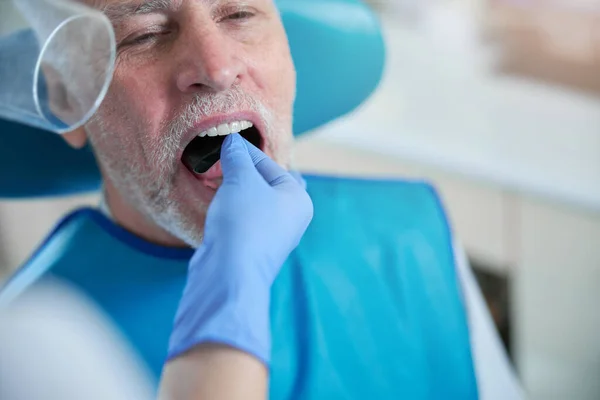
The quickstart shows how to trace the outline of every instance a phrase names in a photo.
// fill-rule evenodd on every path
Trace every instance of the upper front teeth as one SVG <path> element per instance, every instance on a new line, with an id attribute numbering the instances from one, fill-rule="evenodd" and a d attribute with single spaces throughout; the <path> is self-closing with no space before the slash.
<path id="1" fill-rule="evenodd" d="M 238 133 L 243 130 L 247 129 L 253 126 L 252 122 L 246 121 L 234 121 L 234 122 L 222 124 L 211 128 L 202 132 L 197 136 L 202 137 L 207 136 L 211 137 L 216 136 L 223 136 L 228 135 L 232 133 Z"/>

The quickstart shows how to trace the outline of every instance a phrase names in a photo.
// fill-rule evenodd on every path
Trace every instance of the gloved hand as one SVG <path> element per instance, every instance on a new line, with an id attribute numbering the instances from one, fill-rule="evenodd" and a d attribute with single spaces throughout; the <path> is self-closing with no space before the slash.
<path id="1" fill-rule="evenodd" d="M 253 355 L 264 363 L 269 365 L 271 348 L 270 325 L 270 295 L 271 287 L 281 267 L 291 252 L 298 244 L 312 218 L 313 212 L 312 203 L 302 183 L 238 134 L 232 134 L 225 139 L 221 152 L 223 181 L 207 211 L 204 240 L 194 255 L 190 263 L 187 283 L 180 303 L 170 341 L 168 359 L 173 358 L 199 344 L 209 342 L 229 345 Z"/>

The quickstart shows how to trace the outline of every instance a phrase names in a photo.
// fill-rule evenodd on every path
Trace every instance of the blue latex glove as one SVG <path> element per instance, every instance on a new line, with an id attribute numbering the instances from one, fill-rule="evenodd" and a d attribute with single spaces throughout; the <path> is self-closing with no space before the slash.
<path id="1" fill-rule="evenodd" d="M 281 267 L 291 252 L 298 244 L 312 218 L 313 212 L 312 202 L 302 183 L 238 134 L 232 134 L 225 139 L 221 152 L 223 181 L 208 209 L 205 226 L 205 237 L 190 263 L 187 283 L 180 303 L 170 341 L 168 359 L 175 357 L 199 344 L 208 342 L 225 344 L 254 355 L 264 363 L 269 365 L 271 348 L 270 323 L 270 295 L 271 287 Z"/>

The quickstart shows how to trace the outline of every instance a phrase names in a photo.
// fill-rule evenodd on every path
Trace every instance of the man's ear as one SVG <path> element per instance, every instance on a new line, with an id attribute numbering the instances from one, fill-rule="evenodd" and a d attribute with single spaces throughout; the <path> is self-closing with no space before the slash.
<path id="1" fill-rule="evenodd" d="M 85 129 L 83 126 L 75 130 L 64 134 L 62 136 L 69 145 L 74 148 L 79 149 L 85 146 L 87 139 Z"/>
<path id="2" fill-rule="evenodd" d="M 80 103 L 73 97 L 73 93 L 68 90 L 67 81 L 50 63 L 42 63 L 41 68 L 46 86 L 49 108 L 50 113 L 60 120 L 70 122 L 77 121 L 82 112 L 81 107 L 77 107 Z M 79 149 L 85 146 L 87 139 L 86 132 L 84 126 L 67 133 L 62 134 L 65 141 L 73 148 Z"/>

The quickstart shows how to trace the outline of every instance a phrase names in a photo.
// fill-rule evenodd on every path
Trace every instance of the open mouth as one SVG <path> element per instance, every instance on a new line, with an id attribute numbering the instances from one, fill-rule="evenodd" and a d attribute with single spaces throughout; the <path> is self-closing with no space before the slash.
<path id="1" fill-rule="evenodd" d="M 183 164 L 192 172 L 196 174 L 201 174 L 207 172 L 220 158 L 221 148 L 225 139 L 229 134 L 238 133 L 251 143 L 262 150 L 262 138 L 257 128 L 250 121 L 236 121 L 226 124 L 222 124 L 201 133 L 188 144 L 184 150 L 182 157 Z"/>

